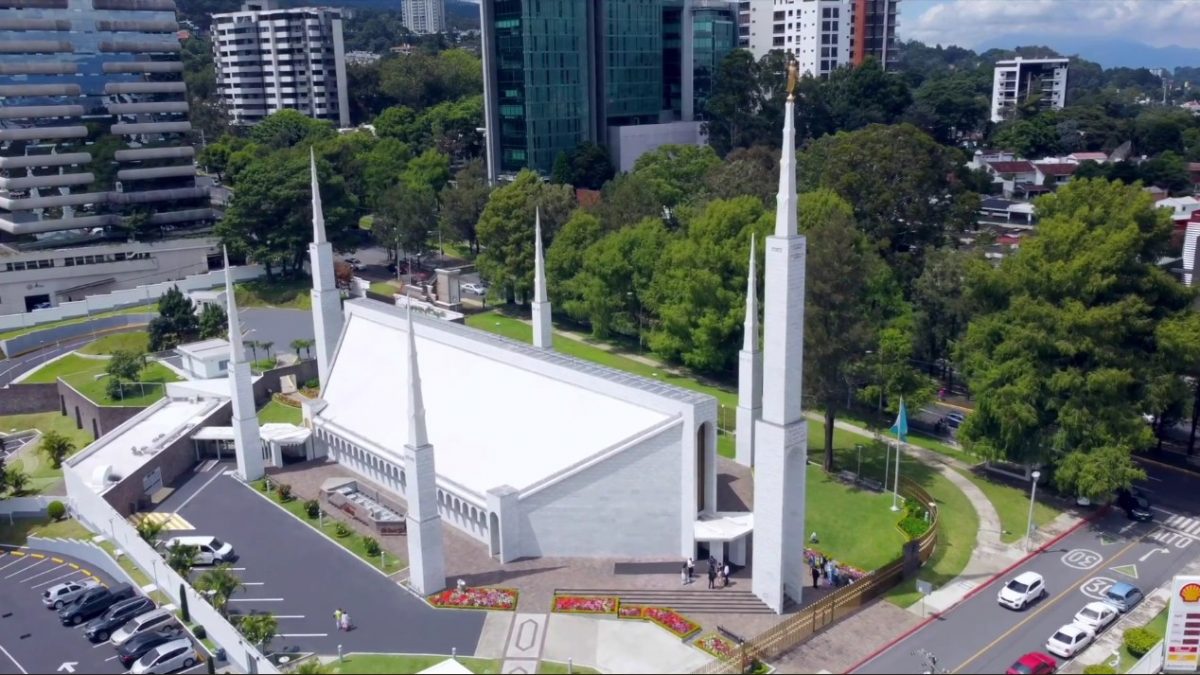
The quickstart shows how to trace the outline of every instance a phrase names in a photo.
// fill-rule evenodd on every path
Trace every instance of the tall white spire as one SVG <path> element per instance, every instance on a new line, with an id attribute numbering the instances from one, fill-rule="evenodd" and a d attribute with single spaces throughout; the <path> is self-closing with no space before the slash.
<path id="1" fill-rule="evenodd" d="M 802 391 L 806 241 L 797 232 L 794 132 L 794 88 L 797 65 L 789 63 L 789 95 L 786 103 L 775 234 L 766 240 L 765 260 L 763 391 L 761 419 L 756 423 L 753 442 L 755 469 L 753 567 L 752 591 L 776 612 L 782 612 L 788 596 L 799 602 L 804 584 L 804 549 L 807 425 L 802 410 Z"/>
<path id="2" fill-rule="evenodd" d="M 264 460 L 251 380 L 250 362 L 246 357 L 227 250 L 224 253 L 227 310 L 230 350 L 228 377 L 230 386 L 231 406 L 235 453 L 238 474 L 246 481 L 256 480 L 264 475 Z"/>
<path id="3" fill-rule="evenodd" d="M 310 150 L 311 192 L 313 227 L 313 242 L 309 245 L 310 259 L 310 268 L 313 281 L 311 309 L 313 317 L 318 376 L 322 387 L 326 386 L 344 319 L 340 294 L 336 284 L 332 246 L 327 240 L 319 187 L 319 183 L 314 151 Z"/>
<path id="4" fill-rule="evenodd" d="M 534 296 L 532 306 L 533 340 L 535 348 L 552 349 L 551 303 L 549 301 L 546 285 L 545 269 L 540 221 L 540 206 L 535 210 L 535 251 Z"/>
<path id="5" fill-rule="evenodd" d="M 754 425 L 761 415 L 762 395 L 762 359 L 759 347 L 759 328 L 756 286 L 757 282 L 756 263 L 756 241 L 752 233 L 746 301 L 743 348 L 739 353 L 738 386 L 739 395 L 736 416 L 736 462 L 749 467 L 754 467 Z"/>
<path id="6" fill-rule="evenodd" d="M 428 443 L 417 355 L 414 325 L 410 305 L 407 318 L 408 342 L 408 412 L 409 434 L 404 449 L 406 514 L 410 577 L 409 583 L 420 595 L 427 595 L 442 590 L 446 584 L 443 533 L 438 511 L 434 447 Z"/>

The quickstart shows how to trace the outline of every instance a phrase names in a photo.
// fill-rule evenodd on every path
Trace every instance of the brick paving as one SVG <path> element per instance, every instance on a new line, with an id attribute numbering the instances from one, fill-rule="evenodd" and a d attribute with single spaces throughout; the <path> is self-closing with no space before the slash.
<path id="1" fill-rule="evenodd" d="M 883 600 L 877 601 L 808 640 L 772 663 L 779 673 L 796 673 L 845 672 L 853 665 L 868 656 L 894 636 L 899 636 L 923 619 Z"/>

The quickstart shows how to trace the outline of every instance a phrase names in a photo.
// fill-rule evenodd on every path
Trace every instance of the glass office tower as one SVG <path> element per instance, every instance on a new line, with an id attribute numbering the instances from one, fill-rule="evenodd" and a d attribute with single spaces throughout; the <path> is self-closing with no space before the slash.
<path id="1" fill-rule="evenodd" d="M 605 126 L 622 126 L 659 122 L 659 114 L 663 109 L 663 77 L 661 61 L 663 53 L 663 9 L 661 0 L 602 0 L 597 42 L 601 47 L 599 53 L 602 65 L 599 82 L 603 98 Z"/>
<path id="2" fill-rule="evenodd" d="M 165 226 L 205 225 L 212 217 L 206 189 L 196 186 L 192 148 L 187 138 L 190 128 L 174 0 L 0 0 L 0 230 L 11 235 L 32 235 L 63 230 L 82 230 L 94 236 L 121 227 L 144 235 Z"/>
<path id="3" fill-rule="evenodd" d="M 716 75 L 724 58 L 737 47 L 738 35 L 737 17 L 728 2 L 715 2 L 711 0 L 700 0 L 693 5 L 692 22 L 692 41 L 694 114 L 696 119 L 704 119 L 704 105 L 711 92 Z"/>

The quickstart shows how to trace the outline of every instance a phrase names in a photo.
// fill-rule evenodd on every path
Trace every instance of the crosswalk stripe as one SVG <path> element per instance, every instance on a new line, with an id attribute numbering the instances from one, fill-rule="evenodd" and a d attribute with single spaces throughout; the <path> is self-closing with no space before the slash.
<path id="1" fill-rule="evenodd" d="M 175 513 L 165 512 L 158 512 L 144 513 L 134 513 L 128 518 L 129 522 L 136 527 L 143 522 L 150 522 L 161 525 L 165 530 L 191 530 L 195 529 L 193 525 L 182 517 Z"/>
<path id="2" fill-rule="evenodd" d="M 1166 525 L 1174 527 L 1179 523 L 1187 519 L 1182 516 L 1175 515 L 1168 518 L 1165 522 Z"/>

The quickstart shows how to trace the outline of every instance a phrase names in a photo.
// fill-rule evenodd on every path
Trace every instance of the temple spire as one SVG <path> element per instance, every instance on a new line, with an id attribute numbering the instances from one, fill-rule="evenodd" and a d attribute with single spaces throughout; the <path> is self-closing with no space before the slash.
<path id="1" fill-rule="evenodd" d="M 253 394 L 250 364 L 246 357 L 227 250 L 224 250 L 226 297 L 230 352 L 228 369 L 231 403 L 231 423 L 238 474 L 246 481 L 256 480 L 263 475 L 265 462 Z M 278 465 L 278 458 L 273 456 L 272 463 Z"/>
<path id="2" fill-rule="evenodd" d="M 409 304 L 407 312 L 408 344 L 408 380 L 407 384 L 408 398 L 409 444 L 416 449 L 428 445 L 428 441 L 416 346 L 415 334 L 411 306 Z"/>
<path id="3" fill-rule="evenodd" d="M 403 450 L 405 477 L 404 493 L 406 502 L 407 544 L 409 556 L 409 585 L 422 596 L 442 590 L 446 584 L 443 534 L 438 507 L 437 475 L 434 448 L 428 441 L 411 304 L 407 316 L 408 344 L 408 409 L 409 435 Z"/>
<path id="4" fill-rule="evenodd" d="M 552 311 L 547 292 L 543 248 L 540 221 L 540 206 L 535 212 L 535 251 L 534 296 L 532 306 L 533 340 L 535 347 L 546 349 L 552 348 L 552 328 L 551 321 Z"/>
<path id="5" fill-rule="evenodd" d="M 229 332 L 230 354 L 230 364 L 245 362 L 245 351 L 238 312 L 235 298 L 235 294 L 227 248 L 223 247 L 224 261 L 224 269 L 226 292 L 227 315 Z"/>
<path id="6" fill-rule="evenodd" d="M 315 150 L 310 147 L 311 193 L 313 228 L 313 243 L 318 244 L 322 244 L 326 242 L 325 222 L 324 221 L 322 204 L 319 189 L 318 175 L 315 160 Z"/>
<path id="7" fill-rule="evenodd" d="M 313 242 L 309 245 L 311 277 L 313 281 L 311 309 L 313 317 L 315 343 L 319 382 L 323 388 L 328 380 L 344 319 L 340 292 L 337 287 L 332 246 L 327 240 L 319 187 L 319 180 L 314 153 L 310 148 L 311 193 L 313 228 Z"/>
<path id="8" fill-rule="evenodd" d="M 752 352 L 758 352 L 758 314 L 756 284 L 756 235 L 752 233 L 752 237 L 747 286 L 743 349 Z"/>
<path id="9" fill-rule="evenodd" d="M 796 164 L 794 114 L 794 93 L 789 92 L 787 100 L 780 164 L 779 187 L 777 197 L 777 210 L 775 236 L 784 237 L 798 234 L 796 191 Z"/>
<path id="10" fill-rule="evenodd" d="M 735 460 L 744 466 L 754 467 L 754 442 L 755 424 L 761 416 L 762 394 L 762 356 L 759 346 L 759 326 L 756 287 L 757 280 L 756 259 L 756 239 L 752 233 L 752 238 L 747 287 L 743 347 L 738 356 L 738 402 L 736 412 Z"/>

